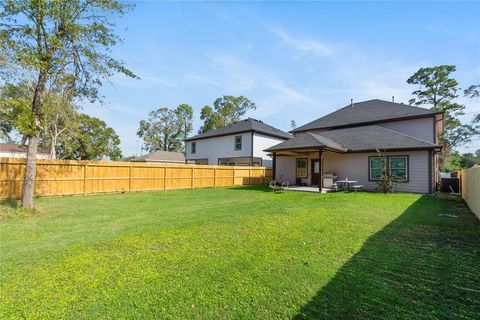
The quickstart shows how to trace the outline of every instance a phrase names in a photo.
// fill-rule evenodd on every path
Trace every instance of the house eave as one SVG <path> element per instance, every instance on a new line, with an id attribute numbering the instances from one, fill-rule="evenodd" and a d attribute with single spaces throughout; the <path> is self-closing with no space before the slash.
<path id="1" fill-rule="evenodd" d="M 194 137 L 183 139 L 184 142 L 187 142 L 201 140 L 219 137 L 235 135 L 246 133 L 256 133 L 267 136 L 280 139 L 287 140 L 293 137 L 287 137 L 289 138 L 280 135 L 276 135 L 256 130 L 245 130 L 243 131 L 233 132 L 214 135 L 203 137 Z"/>
<path id="2" fill-rule="evenodd" d="M 418 151 L 427 150 L 425 151 L 432 150 L 438 152 L 441 150 L 441 146 L 436 145 L 434 146 L 412 147 L 387 148 L 365 149 L 361 149 L 357 150 L 353 149 L 348 149 L 342 150 L 333 148 L 325 147 L 303 147 L 283 149 L 267 150 L 269 149 L 263 150 L 266 152 L 271 155 L 271 154 L 275 153 L 278 155 L 282 152 L 293 152 L 297 153 L 302 152 L 315 152 L 319 150 L 331 151 L 332 152 L 345 154 L 352 153 L 361 153 L 384 152 L 411 151 Z"/>

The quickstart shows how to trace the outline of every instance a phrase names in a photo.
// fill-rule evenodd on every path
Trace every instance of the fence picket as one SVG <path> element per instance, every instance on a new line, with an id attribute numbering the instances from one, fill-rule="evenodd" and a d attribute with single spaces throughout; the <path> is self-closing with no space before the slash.
<path id="1" fill-rule="evenodd" d="M 260 167 L 211 166 L 207 165 L 142 163 L 126 162 L 86 161 L 60 160 L 37 160 L 37 177 L 35 187 L 35 196 L 72 195 L 83 195 L 101 193 L 132 192 L 162 190 L 224 186 L 245 185 L 271 178 L 271 169 Z M 0 198 L 20 198 L 25 168 L 25 159 L 11 158 L 0 158 Z M 261 172 L 261 179 L 252 179 L 252 171 Z M 237 176 L 248 169 L 248 176 Z"/>
<path id="2" fill-rule="evenodd" d="M 480 167 L 476 166 L 469 169 L 463 170 L 461 174 L 461 186 L 462 198 L 464 199 L 471 210 L 480 220 Z"/>

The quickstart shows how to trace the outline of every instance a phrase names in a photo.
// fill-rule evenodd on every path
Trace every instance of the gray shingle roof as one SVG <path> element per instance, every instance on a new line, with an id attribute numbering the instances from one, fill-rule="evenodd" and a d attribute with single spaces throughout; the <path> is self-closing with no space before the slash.
<path id="1" fill-rule="evenodd" d="M 186 139 L 184 140 L 187 141 L 202 139 L 244 132 L 256 132 L 276 137 L 285 139 L 289 139 L 293 136 L 288 133 L 273 127 L 262 122 L 256 119 L 248 118 L 220 128 L 211 130 Z"/>
<path id="2" fill-rule="evenodd" d="M 302 149 L 326 147 L 346 151 L 343 147 L 334 141 L 318 134 L 315 134 L 309 132 L 296 134 L 293 138 L 271 147 L 265 150 L 266 152 L 272 151 L 276 151 L 294 149 Z"/>
<path id="3" fill-rule="evenodd" d="M 412 137 L 394 130 L 375 125 L 370 126 L 364 126 L 326 131 L 318 134 L 314 134 L 309 132 L 296 134 L 294 138 L 264 150 L 268 152 L 292 149 L 313 148 L 319 148 L 323 147 L 345 152 L 398 149 L 428 149 L 439 148 L 439 146 L 417 138 Z"/>
<path id="4" fill-rule="evenodd" d="M 166 162 L 181 163 L 185 163 L 185 159 L 186 159 L 184 154 L 180 152 L 160 151 L 156 151 L 133 159 L 130 161 L 137 162 Z"/>
<path id="5" fill-rule="evenodd" d="M 347 106 L 295 129 L 294 132 L 298 132 L 303 131 L 322 128 L 328 128 L 346 126 L 354 124 L 371 123 L 379 121 L 386 120 L 433 115 L 437 113 L 437 112 L 427 109 L 412 106 L 375 99 L 356 103 Z"/>

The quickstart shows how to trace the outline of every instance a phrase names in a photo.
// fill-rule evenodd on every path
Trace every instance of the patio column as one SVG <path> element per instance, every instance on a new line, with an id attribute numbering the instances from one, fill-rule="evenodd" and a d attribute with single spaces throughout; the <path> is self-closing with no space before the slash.
<path id="1" fill-rule="evenodd" d="M 323 188 L 324 182 L 324 177 L 323 154 L 323 150 L 321 149 L 319 149 L 319 173 L 320 177 L 319 178 L 319 192 L 321 193 Z"/>
<path id="2" fill-rule="evenodd" d="M 274 151 L 273 155 L 272 166 L 272 180 L 275 180 L 276 178 L 276 154 Z"/>

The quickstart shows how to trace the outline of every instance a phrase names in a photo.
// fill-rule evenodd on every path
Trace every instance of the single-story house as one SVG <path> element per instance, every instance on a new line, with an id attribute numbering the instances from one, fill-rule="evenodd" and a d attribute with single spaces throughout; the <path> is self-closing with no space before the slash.
<path id="1" fill-rule="evenodd" d="M 301 184 L 318 187 L 320 191 L 331 186 L 332 179 L 356 181 L 366 189 L 374 190 L 378 185 L 379 175 L 386 162 L 389 171 L 398 179 L 397 191 L 431 194 L 440 179 L 438 161 L 440 149 L 439 138 L 443 131 L 444 125 L 443 113 L 408 105 L 375 99 L 351 104 L 297 128 L 293 132 L 294 137 L 264 150 L 273 157 L 273 177 L 287 179 L 292 184 Z"/>
<path id="2" fill-rule="evenodd" d="M 186 159 L 184 153 L 180 152 L 162 151 L 161 150 L 150 153 L 132 159 L 129 161 L 136 162 L 141 162 L 162 163 L 171 163 L 186 164 Z"/>
<path id="3" fill-rule="evenodd" d="M 185 139 L 186 147 L 186 157 L 188 161 L 193 161 L 198 164 L 219 165 L 254 166 L 262 166 L 271 167 L 272 161 L 265 149 L 284 141 L 290 139 L 292 135 L 279 129 L 275 128 L 256 119 L 248 118 L 220 128 L 210 130 L 192 137 Z"/>
<path id="4" fill-rule="evenodd" d="M 21 158 L 26 158 L 27 156 L 27 147 L 25 146 L 15 144 L 5 143 L 0 143 L 0 157 Z M 49 151 L 45 149 L 41 148 L 38 148 L 36 158 L 39 159 L 52 159 L 52 157 Z"/>

